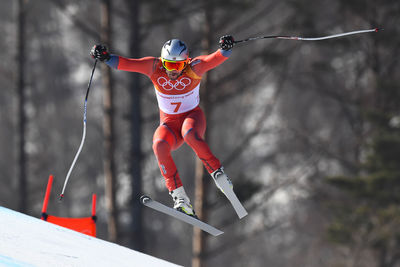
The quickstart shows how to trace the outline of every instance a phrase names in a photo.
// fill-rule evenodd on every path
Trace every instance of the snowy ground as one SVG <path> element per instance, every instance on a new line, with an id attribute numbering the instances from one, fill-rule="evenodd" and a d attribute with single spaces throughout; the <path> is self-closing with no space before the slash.
<path id="1" fill-rule="evenodd" d="M 108 242 L 79 233 L 5 208 L 0 207 L 0 266 L 15 267 L 31 267 L 35 266 L 52 267 L 86 267 L 90 266 L 103 267 L 109 267 L 113 266 L 124 267 L 137 267 L 148 266 L 155 267 L 160 266 L 164 267 L 173 266 L 179 266 L 163 260 Z"/>

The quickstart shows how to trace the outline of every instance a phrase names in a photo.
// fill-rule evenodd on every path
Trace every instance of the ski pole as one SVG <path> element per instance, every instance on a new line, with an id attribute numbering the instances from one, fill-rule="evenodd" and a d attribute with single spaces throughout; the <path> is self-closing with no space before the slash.
<path id="1" fill-rule="evenodd" d="M 91 84 L 92 83 L 92 79 L 96 68 L 97 62 L 97 58 L 94 63 L 89 81 L 84 103 L 83 125 L 83 134 L 81 142 L 77 152 L 74 158 L 71 166 L 67 174 L 62 191 L 60 195 L 59 201 L 61 201 L 64 196 L 65 189 L 69 179 L 70 175 L 78 157 L 81 151 L 85 140 L 86 134 L 86 125 L 87 117 L 86 119 L 87 109 L 87 102 Z"/>
<path id="2" fill-rule="evenodd" d="M 362 30 L 347 32 L 331 35 L 320 37 L 313 37 L 309 38 L 305 37 L 285 36 L 276 35 L 266 36 L 251 37 L 243 40 L 234 41 L 235 44 L 238 43 L 246 42 L 261 39 L 278 39 L 293 40 L 310 41 L 314 41 L 330 39 L 350 35 L 365 33 L 373 32 L 377 32 L 384 29 L 373 28 L 375 29 L 363 30 Z"/>

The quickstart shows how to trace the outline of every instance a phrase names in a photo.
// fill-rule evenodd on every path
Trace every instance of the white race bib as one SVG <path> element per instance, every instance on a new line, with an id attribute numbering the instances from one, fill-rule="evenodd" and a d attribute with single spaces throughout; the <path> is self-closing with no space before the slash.
<path id="1" fill-rule="evenodd" d="M 173 94 L 175 95 L 164 94 L 160 92 L 155 88 L 158 104 L 160 110 L 167 114 L 179 114 L 184 113 L 193 109 L 199 105 L 200 99 L 199 92 L 200 86 L 200 82 L 194 89 L 189 92 L 182 94 Z"/>

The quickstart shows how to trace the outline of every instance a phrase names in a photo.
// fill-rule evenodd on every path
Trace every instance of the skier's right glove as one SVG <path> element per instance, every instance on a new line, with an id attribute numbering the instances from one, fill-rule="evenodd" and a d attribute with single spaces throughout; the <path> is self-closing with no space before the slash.
<path id="1" fill-rule="evenodd" d="M 90 54 L 92 57 L 101 61 L 107 61 L 110 59 L 110 55 L 108 51 L 107 52 L 107 47 L 103 45 L 99 44 L 98 45 L 94 45 L 90 52 Z"/>
<path id="2" fill-rule="evenodd" d="M 222 50 L 229 50 L 233 48 L 234 44 L 234 38 L 230 35 L 226 35 L 221 37 L 220 36 L 219 45 Z"/>

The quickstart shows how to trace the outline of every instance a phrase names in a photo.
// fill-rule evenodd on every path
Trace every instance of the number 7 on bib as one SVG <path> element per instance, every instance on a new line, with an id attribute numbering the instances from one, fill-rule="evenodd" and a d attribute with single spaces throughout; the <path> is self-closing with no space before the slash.
<path id="1" fill-rule="evenodd" d="M 170 104 L 176 106 L 174 110 L 175 113 L 178 112 L 179 109 L 182 103 L 183 102 L 173 102 Z"/>

